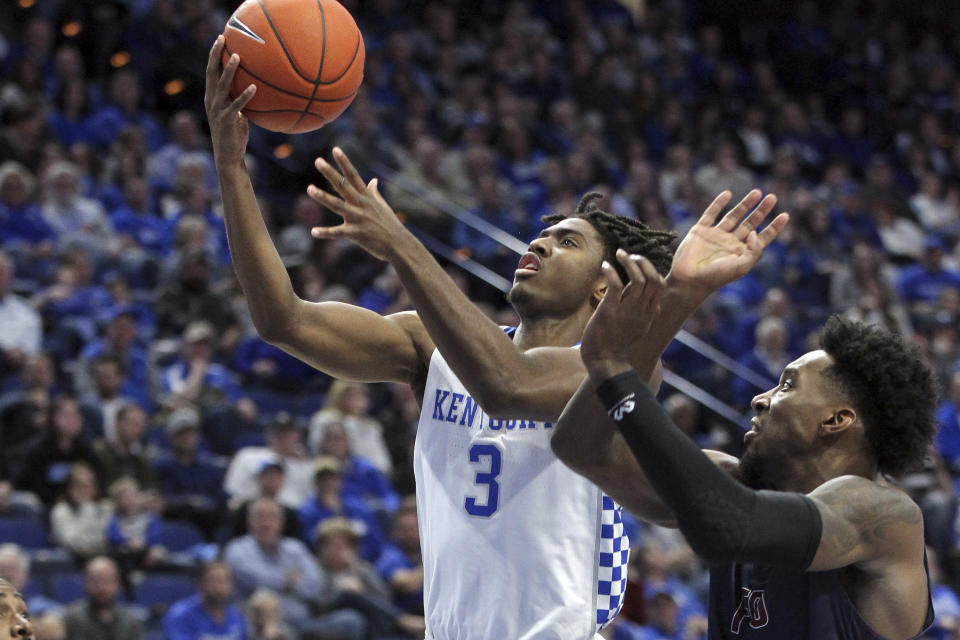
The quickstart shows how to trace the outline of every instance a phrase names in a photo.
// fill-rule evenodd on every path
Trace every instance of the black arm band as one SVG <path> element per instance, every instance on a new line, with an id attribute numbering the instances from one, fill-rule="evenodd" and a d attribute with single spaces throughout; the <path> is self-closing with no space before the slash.
<path id="1" fill-rule="evenodd" d="M 679 527 L 694 551 L 710 562 L 755 562 L 802 570 L 810 566 L 819 545 L 822 529 L 821 516 L 813 501 L 803 494 L 772 491 L 754 491 L 744 486 L 718 467 L 685 435 L 675 426 L 636 372 L 630 371 L 601 382 L 595 389 L 659 496 L 674 513 Z"/>

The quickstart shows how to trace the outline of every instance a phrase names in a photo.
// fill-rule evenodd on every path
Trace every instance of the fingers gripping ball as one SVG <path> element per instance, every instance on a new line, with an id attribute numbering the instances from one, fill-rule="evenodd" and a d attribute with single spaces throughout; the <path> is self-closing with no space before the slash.
<path id="1" fill-rule="evenodd" d="M 224 66 L 232 53 L 240 55 L 240 63 L 231 85 L 231 97 L 237 97 L 250 83 L 258 85 L 256 94 L 242 111 L 252 122 L 272 131 L 299 133 L 315 130 L 337 118 L 352 102 L 362 81 L 365 57 L 364 42 L 355 21 L 346 9 L 335 0 L 245 0 L 227 21 L 222 59 Z"/>

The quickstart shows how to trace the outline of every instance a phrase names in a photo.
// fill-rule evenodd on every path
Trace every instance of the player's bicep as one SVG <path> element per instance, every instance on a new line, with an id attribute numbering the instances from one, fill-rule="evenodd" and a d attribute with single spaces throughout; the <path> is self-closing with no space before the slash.
<path id="1" fill-rule="evenodd" d="M 428 344 L 429 340 L 416 314 L 409 312 L 386 317 L 364 308 L 336 302 L 310 303 L 303 302 L 294 323 L 273 342 L 283 350 L 334 377 L 363 382 L 393 381 L 410 383 L 422 372 L 428 361 L 431 348 Z"/>
<path id="2" fill-rule="evenodd" d="M 828 481 L 809 494 L 820 514 L 822 522 L 821 539 L 809 571 L 829 570 L 855 564 L 868 569 L 873 565 L 880 567 L 914 551 L 923 544 L 922 516 L 919 507 L 904 493 L 895 489 L 881 486 L 865 478 L 852 476 L 845 476 Z"/>

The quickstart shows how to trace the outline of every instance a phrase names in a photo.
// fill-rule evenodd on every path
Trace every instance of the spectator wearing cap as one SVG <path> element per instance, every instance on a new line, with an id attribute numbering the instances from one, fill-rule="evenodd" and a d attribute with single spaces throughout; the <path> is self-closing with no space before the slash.
<path id="1" fill-rule="evenodd" d="M 361 499 L 354 496 L 345 494 L 341 474 L 342 463 L 333 455 L 320 455 L 314 461 L 314 481 L 315 493 L 299 507 L 298 515 L 302 530 L 308 541 L 313 543 L 319 526 L 324 522 L 332 518 L 340 517 L 348 520 L 360 537 L 360 552 L 362 557 L 370 562 L 375 562 L 379 556 L 384 545 L 384 537 L 374 511 Z"/>
<path id="2" fill-rule="evenodd" d="M 326 590 L 320 596 L 321 600 L 332 602 L 334 607 L 352 608 L 363 612 L 369 623 L 372 636 L 377 637 L 401 631 L 417 637 L 422 636 L 425 630 L 423 616 L 406 613 L 392 603 L 390 589 L 371 564 L 360 558 L 358 554 L 359 538 L 350 521 L 338 517 L 327 520 L 318 526 L 314 549 L 321 566 L 327 575 Z"/>
<path id="3" fill-rule="evenodd" d="M 240 503 L 257 498 L 259 487 L 257 477 L 265 462 L 280 461 L 284 465 L 285 477 L 282 487 L 277 495 L 277 500 L 285 506 L 295 509 L 299 508 L 312 493 L 313 477 L 313 463 L 307 456 L 302 440 L 302 430 L 289 413 L 281 412 L 273 417 L 266 427 L 266 446 L 251 446 L 241 448 L 234 456 L 228 468 L 224 484 L 224 489 L 233 503 Z"/>
<path id="4" fill-rule="evenodd" d="M 155 461 L 154 466 L 159 490 L 166 504 L 165 516 L 174 519 L 183 519 L 193 522 L 211 538 L 222 521 L 225 497 L 222 488 L 225 467 L 216 463 L 208 453 L 200 449 L 200 415 L 193 407 L 180 407 L 168 416 L 163 432 L 170 449 Z"/>
<path id="5" fill-rule="evenodd" d="M 144 625 L 129 608 L 119 603 L 121 582 L 119 572 L 114 561 L 109 558 L 101 556 L 94 558 L 87 563 L 84 572 L 84 581 L 85 599 L 72 604 L 66 609 L 65 620 L 69 638 L 73 640 L 143 640 L 145 636 Z"/>
<path id="6" fill-rule="evenodd" d="M 151 463 L 146 453 L 144 445 L 147 423 L 147 415 L 140 406 L 130 403 L 120 405 L 116 415 L 116 419 L 112 437 L 105 436 L 93 442 L 93 449 L 97 457 L 104 483 L 108 486 L 122 477 L 128 476 L 136 480 L 142 489 L 151 490 L 157 486 Z"/>
<path id="7" fill-rule="evenodd" d="M 943 267 L 945 244 L 939 236 L 931 234 L 926 236 L 921 261 L 917 264 L 905 266 L 901 271 L 898 283 L 898 290 L 902 298 L 908 305 L 912 313 L 921 314 L 935 303 L 945 288 L 960 289 L 960 273 Z"/>
<path id="8" fill-rule="evenodd" d="M 322 610 L 332 603 L 320 600 L 319 595 L 327 593 L 328 577 L 305 545 L 299 540 L 282 536 L 282 510 L 277 502 L 269 498 L 258 498 L 250 507 L 248 514 L 248 534 L 232 541 L 225 548 L 224 559 L 233 571 L 236 587 L 242 597 L 247 597 L 262 586 L 279 594 L 284 620 L 301 632 L 322 637 L 365 638 L 366 622 L 356 611 L 344 610 L 317 616 L 314 611 Z"/>
<path id="9" fill-rule="evenodd" d="M 213 341 L 216 334 L 215 326 L 205 321 L 193 321 L 183 330 L 180 358 L 161 372 L 160 388 L 164 402 L 169 406 L 176 407 L 188 404 L 196 406 L 205 414 L 222 405 L 237 403 L 241 397 L 241 392 L 232 373 L 224 366 L 213 361 L 214 353 Z"/>
<path id="10" fill-rule="evenodd" d="M 77 372 L 74 378 L 74 384 L 79 393 L 91 393 L 93 389 L 93 380 L 91 364 L 95 359 L 103 355 L 108 355 L 119 360 L 124 373 L 120 388 L 120 394 L 132 399 L 146 409 L 150 409 L 153 403 L 147 352 L 137 341 L 138 328 L 137 326 L 138 314 L 135 306 L 127 304 L 110 305 L 102 337 L 91 340 L 80 352 Z"/>
<path id="11" fill-rule="evenodd" d="M 381 554 L 376 563 L 375 568 L 392 590 L 394 603 L 404 611 L 412 613 L 423 613 L 423 592 L 424 570 L 422 560 L 417 509 L 414 500 L 406 500 L 392 516 L 390 544 L 385 545 Z"/>
<path id="12" fill-rule="evenodd" d="M 399 498 L 385 475 L 367 460 L 352 453 L 350 440 L 344 427 L 340 422 L 331 422 L 326 426 L 319 448 L 319 453 L 333 456 L 339 460 L 341 465 L 340 471 L 343 483 L 343 493 L 363 501 L 373 510 L 389 513 L 393 512 L 399 505 Z"/>
<path id="13" fill-rule="evenodd" d="M 196 321 L 205 321 L 211 324 L 218 335 L 222 346 L 236 329 L 237 320 L 229 299 L 212 288 L 209 255 L 201 248 L 193 248 L 183 253 L 174 275 L 160 283 L 155 305 L 158 337 L 173 337 L 181 335 L 188 325 Z"/>
<path id="14" fill-rule="evenodd" d="M 228 537 L 232 538 L 240 537 L 246 533 L 249 507 L 256 498 L 267 497 L 276 500 L 285 482 L 285 467 L 283 461 L 278 456 L 266 460 L 262 463 L 256 477 L 259 493 L 255 498 L 244 502 L 232 510 L 231 514 L 232 526 Z M 297 511 L 288 506 L 281 504 L 283 512 L 283 526 L 282 535 L 286 537 L 302 539 L 303 535 Z"/>
<path id="15" fill-rule="evenodd" d="M 214 561 L 206 564 L 201 568 L 197 584 L 198 592 L 194 595 L 173 604 L 163 618 L 163 631 L 165 640 L 247 640 L 246 627 L 246 619 L 238 607 L 231 603 L 234 589 L 232 571 L 227 563 L 220 561 Z"/>

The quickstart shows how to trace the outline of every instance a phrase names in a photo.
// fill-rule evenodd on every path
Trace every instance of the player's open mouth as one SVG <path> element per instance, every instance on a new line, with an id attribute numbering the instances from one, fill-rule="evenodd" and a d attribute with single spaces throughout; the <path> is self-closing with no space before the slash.
<path id="1" fill-rule="evenodd" d="M 757 437 L 762 430 L 762 427 L 757 417 L 755 417 L 750 420 L 750 423 L 752 428 L 744 434 L 743 443 L 746 444 Z"/>
<path id="2" fill-rule="evenodd" d="M 541 265 L 539 257 L 534 253 L 528 252 L 521 257 L 516 268 L 515 275 L 530 275 L 539 271 Z"/>

